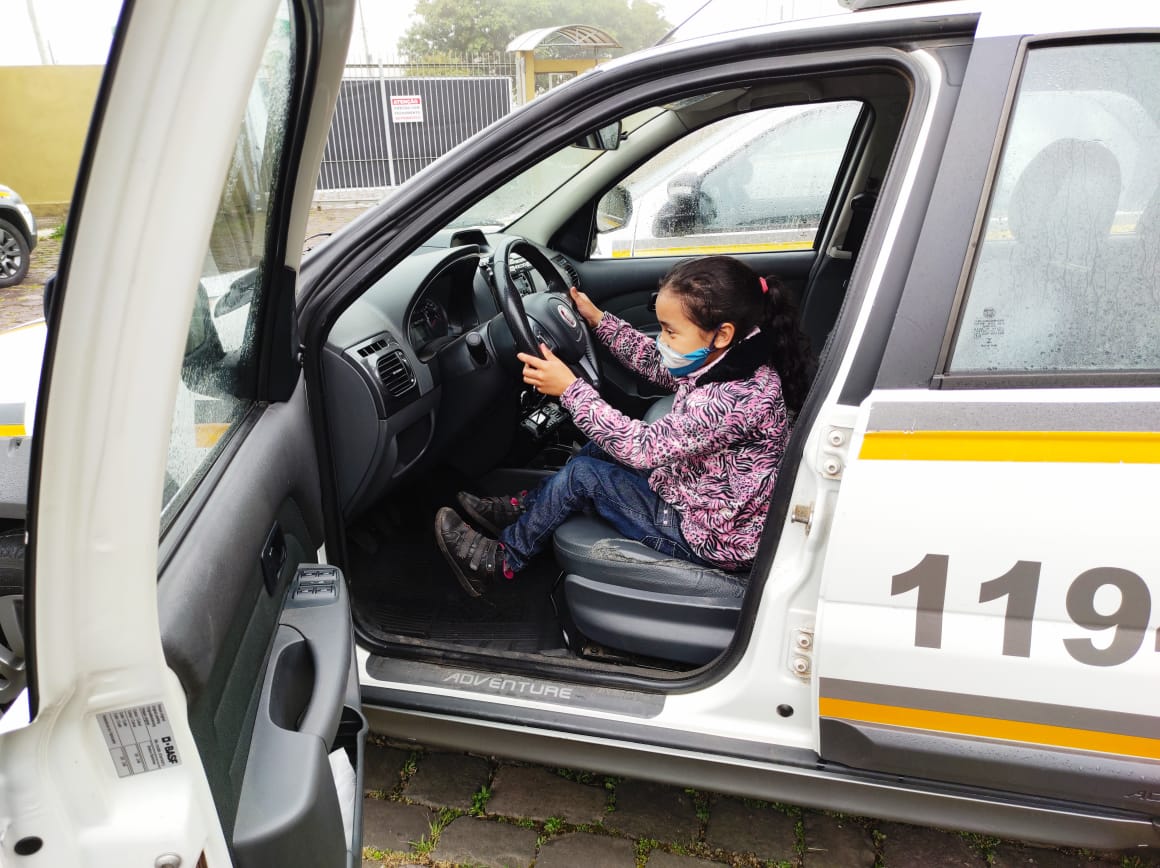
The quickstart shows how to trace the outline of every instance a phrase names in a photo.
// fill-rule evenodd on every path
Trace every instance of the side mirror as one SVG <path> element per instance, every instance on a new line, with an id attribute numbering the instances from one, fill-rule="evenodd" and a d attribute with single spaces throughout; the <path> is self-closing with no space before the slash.
<path id="1" fill-rule="evenodd" d="M 687 235 L 701 230 L 707 223 L 711 223 L 716 217 L 716 208 L 701 189 L 701 177 L 690 173 L 683 173 L 672 178 L 667 185 L 668 199 L 658 212 L 653 225 L 653 237 L 669 237 Z"/>
<path id="2" fill-rule="evenodd" d="M 249 269 L 231 283 L 228 291 L 217 299 L 213 311 L 213 316 L 222 316 L 239 308 L 251 301 L 256 287 L 261 279 L 261 273 L 259 268 L 255 267 Z"/>
<path id="3" fill-rule="evenodd" d="M 232 394 L 232 368 L 228 375 L 222 362 L 226 355 L 222 345 L 211 313 L 209 299 L 205 286 L 199 282 L 182 362 L 181 377 L 187 388 L 191 391 L 204 396 L 219 397 Z"/>
<path id="4" fill-rule="evenodd" d="M 608 151 L 617 149 L 622 137 L 622 124 L 618 120 L 583 136 L 573 144 L 577 147 L 592 150 Z"/>
<path id="5" fill-rule="evenodd" d="M 52 321 L 51 313 L 56 301 L 56 290 L 57 274 L 55 271 L 44 284 L 42 292 L 42 302 L 45 321 L 50 324 Z"/>
<path id="6" fill-rule="evenodd" d="M 627 224 L 632 214 L 633 209 L 631 196 L 627 188 L 618 184 L 604 194 L 596 205 L 596 228 L 598 232 L 605 232 L 621 228 Z"/>
<path id="7" fill-rule="evenodd" d="M 669 202 L 695 204 L 700 192 L 701 178 L 691 173 L 682 173 L 670 179 L 667 188 Z"/>

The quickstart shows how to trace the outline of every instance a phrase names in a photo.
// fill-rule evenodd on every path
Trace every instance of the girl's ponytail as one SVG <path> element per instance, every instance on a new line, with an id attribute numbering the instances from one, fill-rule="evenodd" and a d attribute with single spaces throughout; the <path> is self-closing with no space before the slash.
<path id="1" fill-rule="evenodd" d="M 778 371 L 787 408 L 794 417 L 799 412 L 808 394 L 816 368 L 809 340 L 799 326 L 798 308 L 777 278 L 772 277 L 758 278 L 765 298 L 761 327 L 769 343 L 771 365 Z"/>

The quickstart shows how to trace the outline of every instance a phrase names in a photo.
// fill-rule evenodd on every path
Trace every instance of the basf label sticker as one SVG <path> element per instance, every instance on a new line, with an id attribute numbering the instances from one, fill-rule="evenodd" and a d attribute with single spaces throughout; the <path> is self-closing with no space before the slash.
<path id="1" fill-rule="evenodd" d="M 166 711 L 162 702 L 98 714 L 97 720 L 119 777 L 125 777 L 180 765 L 180 759 Z"/>

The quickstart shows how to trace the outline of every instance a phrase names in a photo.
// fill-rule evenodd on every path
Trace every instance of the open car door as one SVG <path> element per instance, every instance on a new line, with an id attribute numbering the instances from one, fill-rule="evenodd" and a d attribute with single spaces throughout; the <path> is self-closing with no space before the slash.
<path id="1" fill-rule="evenodd" d="M 30 670 L 23 727 L 9 719 L 0 743 L 0 863 L 25 865 L 340 866 L 361 862 L 357 810 L 364 728 L 353 666 L 353 636 L 343 575 L 324 565 L 319 471 L 299 361 L 293 310 L 300 242 L 349 33 L 350 3 L 327 7 L 304 0 L 206 1 L 139 0 L 124 9 L 90 130 L 51 308 L 31 479 L 25 639 Z"/>

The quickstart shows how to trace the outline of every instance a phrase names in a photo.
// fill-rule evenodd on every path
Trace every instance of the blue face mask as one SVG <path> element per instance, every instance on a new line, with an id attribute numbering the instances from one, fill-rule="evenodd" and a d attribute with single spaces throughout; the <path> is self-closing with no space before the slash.
<path id="1" fill-rule="evenodd" d="M 711 352 L 710 346 L 703 347 L 688 353 L 683 354 L 679 353 L 664 343 L 658 334 L 656 344 L 663 363 L 673 376 L 680 377 L 693 372 L 703 365 Z"/>

